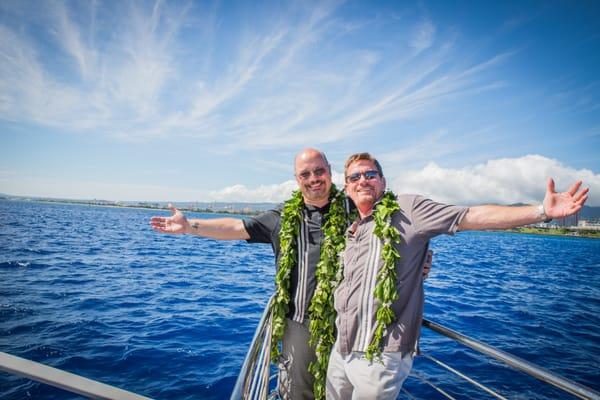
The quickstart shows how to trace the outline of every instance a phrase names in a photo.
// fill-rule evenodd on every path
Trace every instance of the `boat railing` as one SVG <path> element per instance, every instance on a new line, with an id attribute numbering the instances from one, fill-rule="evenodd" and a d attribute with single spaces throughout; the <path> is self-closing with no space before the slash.
<path id="1" fill-rule="evenodd" d="M 600 399 L 600 394 L 592 389 L 554 373 L 535 364 L 489 345 L 474 339 L 429 320 L 423 319 L 423 326 L 466 346 L 478 352 L 486 355 L 495 359 L 543 382 L 559 388 L 563 391 L 582 399 Z M 446 365 L 432 356 L 424 355 L 429 359 L 458 376 L 462 375 Z"/>
<path id="2" fill-rule="evenodd" d="M 62 389 L 89 398 L 107 400 L 149 400 L 150 398 L 93 380 L 39 363 L 2 352 L 0 352 L 0 370 L 16 375 L 18 375 Z"/>
<path id="3" fill-rule="evenodd" d="M 243 363 L 232 393 L 231 399 L 266 399 L 268 395 L 270 383 L 273 376 L 270 372 L 271 366 L 270 360 L 271 338 L 271 307 L 275 296 L 271 296 L 264 310 L 260 321 L 257 327 L 252 341 Z"/>
<path id="4" fill-rule="evenodd" d="M 568 379 L 525 360 L 489 345 L 452 330 L 437 323 L 424 319 L 422 326 L 466 346 L 477 352 L 488 356 L 556 388 L 579 398 L 589 400 L 600 400 L 600 393 L 586 386 Z M 271 298 L 264 311 L 231 396 L 231 400 L 248 399 L 265 399 L 276 396 L 276 394 L 269 394 L 269 383 L 275 376 L 265 377 L 272 369 L 269 362 L 271 333 L 270 324 Z M 506 398 L 492 389 L 430 355 L 422 352 L 420 356 L 426 358 L 495 398 L 507 400 Z M 455 399 L 448 392 L 431 381 L 418 371 L 412 370 L 411 375 L 425 384 L 430 386 L 446 398 Z M 403 387 L 402 393 L 411 399 L 416 398 Z"/>

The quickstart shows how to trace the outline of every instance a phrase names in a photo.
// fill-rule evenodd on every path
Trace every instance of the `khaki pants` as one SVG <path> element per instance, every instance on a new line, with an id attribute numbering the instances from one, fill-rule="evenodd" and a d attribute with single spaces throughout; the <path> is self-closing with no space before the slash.
<path id="1" fill-rule="evenodd" d="M 280 397 L 285 400 L 310 399 L 314 399 L 313 391 L 314 377 L 308 371 L 308 365 L 317 359 L 313 348 L 308 345 L 309 337 L 310 339 L 309 321 L 305 321 L 301 324 L 288 319 L 282 342 L 282 351 L 279 363 L 278 389 Z"/>
<path id="2" fill-rule="evenodd" d="M 403 356 L 400 352 L 382 352 L 382 358 L 383 364 L 377 361 L 369 362 L 365 357 L 365 353 L 359 352 L 353 352 L 345 356 L 341 355 L 334 346 L 331 353 L 327 372 L 326 399 L 353 399 L 383 399 L 396 400 L 404 382 L 412 367 L 413 357 L 410 353 Z"/>

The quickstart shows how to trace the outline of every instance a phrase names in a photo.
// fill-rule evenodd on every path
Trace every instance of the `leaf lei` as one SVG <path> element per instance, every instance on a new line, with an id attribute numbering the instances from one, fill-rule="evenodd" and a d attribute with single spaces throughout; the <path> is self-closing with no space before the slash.
<path id="1" fill-rule="evenodd" d="M 275 363 L 280 354 L 279 345 L 284 333 L 286 325 L 286 316 L 289 310 L 290 295 L 289 291 L 291 271 L 296 264 L 297 260 L 297 246 L 296 244 L 302 218 L 303 198 L 300 191 L 294 191 L 291 198 L 284 203 L 283 209 L 281 215 L 281 224 L 279 236 L 280 244 L 280 256 L 278 268 L 275 278 L 275 293 L 272 306 L 272 329 L 271 352 L 271 361 Z"/>
<path id="2" fill-rule="evenodd" d="M 325 398 L 325 381 L 330 352 L 335 340 L 335 313 L 333 299 L 333 292 L 339 281 L 339 273 L 340 265 L 338 256 L 344 248 L 345 244 L 344 232 L 347 226 L 348 217 L 344 205 L 345 196 L 332 185 L 329 198 L 330 202 L 329 210 L 325 216 L 322 228 L 324 235 L 320 251 L 320 257 L 315 273 L 317 284 L 309 309 L 310 325 L 311 336 L 308 343 L 315 348 L 316 360 L 309 365 L 309 371 L 315 376 L 314 391 L 315 398 L 320 399 Z M 280 354 L 279 345 L 284 333 L 286 325 L 286 316 L 289 310 L 290 295 L 289 291 L 291 271 L 297 262 L 297 237 L 299 233 L 304 203 L 301 191 L 295 191 L 290 199 L 285 202 L 281 215 L 279 268 L 275 277 L 276 290 L 272 310 L 273 319 L 272 324 L 273 329 L 271 345 L 271 359 L 274 363 Z"/>
<path id="3" fill-rule="evenodd" d="M 374 358 L 381 359 L 381 350 L 383 337 L 386 329 L 394 320 L 395 315 L 391 307 L 392 303 L 399 298 L 396 286 L 397 277 L 396 268 L 396 263 L 401 257 L 394 245 L 400 242 L 400 235 L 397 229 L 391 225 L 392 214 L 400 210 L 395 194 L 388 190 L 383 196 L 381 200 L 376 206 L 373 215 L 375 223 L 374 233 L 379 239 L 383 241 L 383 247 L 381 251 L 381 256 L 383 264 L 377 275 L 377 284 L 374 291 L 374 296 L 378 301 L 378 305 L 376 313 L 376 328 L 371 342 L 367 348 L 365 356 L 369 361 L 373 361 Z"/>
<path id="4" fill-rule="evenodd" d="M 309 370 L 315 378 L 313 392 L 316 399 L 325 399 L 326 374 L 331 350 L 335 342 L 335 321 L 336 315 L 333 296 L 335 289 L 339 283 L 341 276 L 338 272 L 341 268 L 339 256 L 345 247 L 345 231 L 348 224 L 348 216 L 344 206 L 344 194 L 332 188 L 330 199 L 330 207 L 322 227 L 324 237 L 321 244 L 320 259 L 316 268 L 316 274 L 317 285 L 309 308 L 311 337 L 308 343 L 315 348 L 316 360 L 309 365 Z"/>

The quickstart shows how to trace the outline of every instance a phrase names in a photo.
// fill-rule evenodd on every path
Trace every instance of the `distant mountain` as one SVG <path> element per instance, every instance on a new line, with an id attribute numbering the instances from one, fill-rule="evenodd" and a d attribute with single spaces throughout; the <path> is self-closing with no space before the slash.
<path id="1" fill-rule="evenodd" d="M 600 207 L 594 207 L 584 206 L 579 215 L 580 219 L 591 220 L 596 220 L 596 221 L 600 220 Z"/>

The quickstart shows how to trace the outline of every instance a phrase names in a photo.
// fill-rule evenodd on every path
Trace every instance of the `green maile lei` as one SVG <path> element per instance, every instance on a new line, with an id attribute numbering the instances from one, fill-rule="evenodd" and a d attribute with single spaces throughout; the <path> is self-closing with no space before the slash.
<path id="1" fill-rule="evenodd" d="M 316 360 L 309 365 L 309 371 L 316 377 L 313 389 L 316 399 L 325 399 L 325 381 L 330 352 L 335 340 L 335 313 L 333 299 L 333 293 L 341 275 L 339 257 L 345 246 L 345 230 L 348 224 L 348 217 L 344 204 L 345 196 L 332 185 L 329 198 L 330 205 L 322 226 L 324 237 L 321 244 L 320 257 L 315 273 L 317 284 L 309 307 L 310 333 L 309 344 L 315 348 Z M 289 291 L 291 272 L 297 261 L 297 238 L 299 233 L 304 203 L 301 191 L 295 191 L 290 199 L 284 203 L 281 215 L 279 268 L 275 277 L 276 290 L 272 310 L 272 327 L 271 358 L 274 363 L 280 354 L 279 343 L 283 336 L 286 324 L 286 316 L 289 310 L 290 295 Z"/>
<path id="2" fill-rule="evenodd" d="M 335 342 L 335 323 L 336 313 L 334 307 L 334 292 L 342 277 L 341 270 L 340 256 L 345 247 L 345 232 L 348 225 L 349 217 L 345 208 L 345 195 L 332 188 L 331 204 L 322 227 L 324 237 L 321 245 L 320 258 L 315 271 L 317 285 L 309 309 L 311 336 L 308 343 L 315 348 L 316 360 L 309 365 L 309 370 L 315 378 L 313 390 L 316 399 L 325 399 L 326 374 L 331 350 Z"/>
<path id="3" fill-rule="evenodd" d="M 333 292 L 341 280 L 343 269 L 339 257 L 345 246 L 344 234 L 349 220 L 354 219 L 355 215 L 349 216 L 344 207 L 344 195 L 332 185 L 330 193 L 330 207 L 322 227 L 324 237 L 316 270 L 317 286 L 309 307 L 311 337 L 308 343 L 315 348 L 316 361 L 309 365 L 309 371 L 315 376 L 314 393 L 316 399 L 325 398 L 325 381 L 330 352 L 335 340 L 335 312 L 333 300 Z M 400 243 L 400 235 L 397 229 L 391 225 L 392 215 L 400 209 L 394 194 L 388 190 L 376 206 L 373 216 L 375 223 L 374 234 L 384 243 L 381 254 L 383 264 L 377 275 L 377 282 L 374 295 L 378 302 L 375 333 L 366 353 L 366 358 L 371 361 L 375 358 L 380 359 L 383 336 L 387 327 L 395 318 L 391 305 L 398 297 L 396 286 L 397 275 L 395 265 L 400 256 L 393 244 Z M 272 326 L 271 359 L 275 363 L 280 353 L 279 345 L 286 327 L 286 316 L 289 310 L 290 295 L 289 291 L 291 272 L 297 261 L 297 242 L 304 205 L 303 197 L 300 191 L 295 191 L 290 199 L 284 203 L 281 215 L 279 268 L 275 277 L 276 290 L 272 310 Z"/>
<path id="4" fill-rule="evenodd" d="M 374 297 L 378 300 L 378 304 L 376 312 L 376 325 L 374 334 L 370 344 L 368 346 L 365 356 L 370 362 L 374 359 L 381 360 L 381 351 L 383 338 L 386 329 L 396 318 L 391 306 L 399 297 L 396 286 L 397 278 L 396 267 L 396 263 L 400 258 L 400 254 L 394 245 L 400 243 L 400 235 L 398 230 L 391 224 L 393 214 L 400 210 L 395 194 L 388 190 L 383 196 L 381 200 L 376 206 L 373 215 L 375 223 L 374 234 L 384 243 L 381 252 L 381 258 L 383 262 L 376 279 L 377 283 L 374 292 Z"/>

